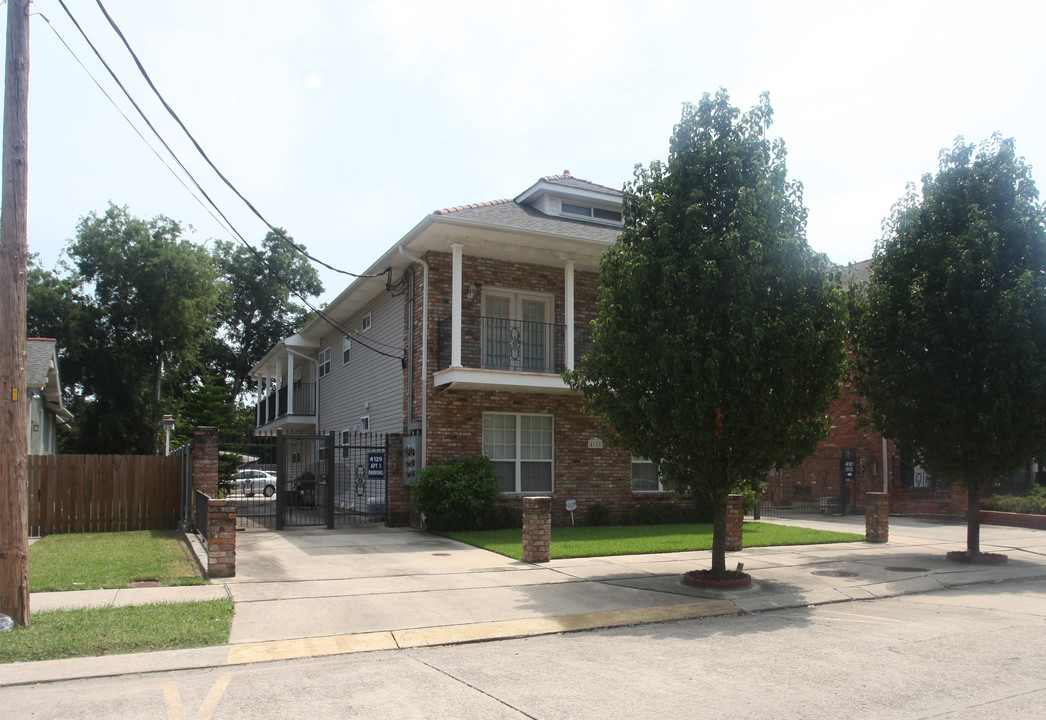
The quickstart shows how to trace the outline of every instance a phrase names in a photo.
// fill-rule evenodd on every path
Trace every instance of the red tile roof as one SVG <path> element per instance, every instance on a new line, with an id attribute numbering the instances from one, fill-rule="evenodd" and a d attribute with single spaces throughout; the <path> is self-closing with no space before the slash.
<path id="1" fill-rule="evenodd" d="M 435 215 L 444 215 L 459 211 L 506 204 L 514 202 L 512 199 L 502 199 L 500 200 L 490 201 L 453 207 L 437 210 L 432 213 Z"/>

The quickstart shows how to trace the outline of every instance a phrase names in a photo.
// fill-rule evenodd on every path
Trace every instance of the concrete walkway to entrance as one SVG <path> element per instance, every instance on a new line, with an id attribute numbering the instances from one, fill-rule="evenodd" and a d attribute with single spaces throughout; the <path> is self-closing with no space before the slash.
<path id="1" fill-rule="evenodd" d="M 889 542 L 754 548 L 728 554 L 729 567 L 740 561 L 754 579 L 751 588 L 734 591 L 701 591 L 681 583 L 684 571 L 710 567 L 708 551 L 559 560 L 539 565 L 527 564 L 416 530 L 382 528 L 296 529 L 283 532 L 251 531 L 238 534 L 237 577 L 207 586 L 70 593 L 44 593 L 31 596 L 32 611 L 61 607 L 186 600 L 230 595 L 237 603 L 228 647 L 17 664 L 0 666 L 0 686 L 69 678 L 243 663 L 378 649 L 392 649 L 732 614 L 904 595 L 978 583 L 1046 577 L 1046 531 L 983 525 L 982 551 L 1008 554 L 1008 564 L 974 565 L 946 561 L 945 552 L 965 549 L 965 524 L 891 518 Z M 763 518 L 767 522 L 863 533 L 864 518 L 859 517 Z"/>

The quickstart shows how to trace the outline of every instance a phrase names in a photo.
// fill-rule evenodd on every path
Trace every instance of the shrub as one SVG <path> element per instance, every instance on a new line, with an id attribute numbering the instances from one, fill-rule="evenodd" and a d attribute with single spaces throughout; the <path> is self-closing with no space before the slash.
<path id="1" fill-rule="evenodd" d="M 1038 492 L 1039 488 L 1035 488 L 1025 497 L 1009 495 L 995 495 L 982 501 L 982 509 L 1027 514 L 1046 514 L 1046 492 Z"/>
<path id="2" fill-rule="evenodd" d="M 651 525 L 700 523 L 711 522 L 713 514 L 712 506 L 690 499 L 683 502 L 661 503 L 654 503 L 637 506 L 630 512 L 623 513 L 621 519 L 621 525 Z"/>
<path id="3" fill-rule="evenodd" d="M 481 527 L 485 518 L 491 513 L 501 492 L 493 466 L 489 458 L 481 455 L 447 460 L 426 467 L 420 471 L 412 486 L 411 493 L 412 501 L 417 510 L 424 513 L 430 526 L 439 530 L 475 530 Z"/>
<path id="4" fill-rule="evenodd" d="M 609 507 L 602 503 L 597 502 L 589 505 L 586 516 L 586 521 L 588 525 L 595 526 L 608 526 L 613 524 L 612 514 Z"/>

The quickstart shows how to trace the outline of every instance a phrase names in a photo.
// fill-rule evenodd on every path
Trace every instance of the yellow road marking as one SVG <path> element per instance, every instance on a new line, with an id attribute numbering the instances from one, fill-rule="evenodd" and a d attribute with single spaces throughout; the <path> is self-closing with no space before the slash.
<path id="1" fill-rule="evenodd" d="M 227 673 L 219 676 L 197 711 L 193 716 L 192 720 L 210 720 L 231 679 L 232 675 Z M 167 708 L 168 720 L 186 720 L 179 690 L 176 684 L 168 681 L 163 688 L 163 694 Z"/>

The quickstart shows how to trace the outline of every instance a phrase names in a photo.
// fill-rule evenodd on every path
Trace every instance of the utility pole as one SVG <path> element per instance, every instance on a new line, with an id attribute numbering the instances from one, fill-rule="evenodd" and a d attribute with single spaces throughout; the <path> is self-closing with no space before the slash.
<path id="1" fill-rule="evenodd" d="M 2 168 L 2 196 L 0 200 L 0 612 L 10 616 L 18 627 L 29 626 L 28 551 L 28 480 L 27 465 L 28 445 L 26 399 L 26 351 L 27 243 L 29 24 L 29 0 L 7 0 L 7 23 Z"/>

